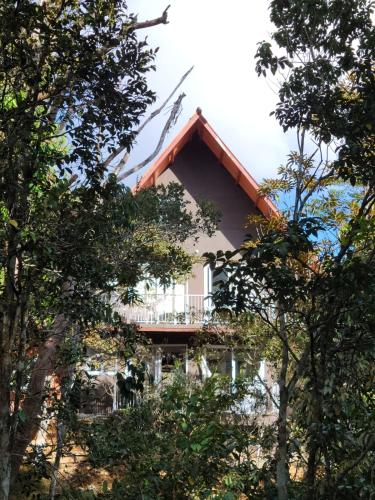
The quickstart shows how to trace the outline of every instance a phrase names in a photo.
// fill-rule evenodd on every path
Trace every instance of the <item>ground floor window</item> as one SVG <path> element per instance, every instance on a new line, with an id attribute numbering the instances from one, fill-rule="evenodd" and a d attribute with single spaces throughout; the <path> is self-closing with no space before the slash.
<path id="1" fill-rule="evenodd" d="M 223 346 L 207 346 L 202 352 L 197 355 L 190 353 L 187 345 L 175 345 L 167 344 L 165 345 L 154 345 L 152 348 L 151 356 L 148 362 L 149 369 L 153 380 L 156 384 L 168 380 L 173 374 L 178 372 L 196 380 L 203 380 L 211 376 L 216 373 L 220 375 L 226 376 L 233 381 L 239 376 L 246 377 L 250 377 L 253 371 L 246 356 L 239 351 Z M 263 362 L 259 365 L 258 375 L 264 378 L 265 370 L 265 363 Z"/>
<path id="2" fill-rule="evenodd" d="M 265 401 L 263 411 L 269 408 L 275 409 L 271 402 L 266 400 L 271 392 L 274 396 L 271 401 L 278 399 L 277 389 L 270 370 L 264 360 L 256 367 L 252 364 L 250 354 L 220 345 L 208 345 L 198 354 L 190 352 L 187 344 L 153 344 L 144 354 L 143 361 L 147 366 L 146 388 L 162 386 L 171 382 L 176 375 L 180 374 L 191 380 L 201 382 L 215 374 L 226 376 L 230 382 L 234 382 L 238 377 L 243 377 L 249 381 L 249 394 L 243 402 L 243 409 L 249 412 L 254 410 L 263 396 Z M 82 398 L 82 413 L 108 413 L 129 404 L 134 404 L 140 395 L 135 394 L 131 402 L 125 401 L 119 383 L 119 379 L 125 381 L 131 375 L 126 364 L 121 367 L 115 359 L 111 370 L 93 370 L 88 367 L 87 372 L 92 379 L 90 390 L 85 393 Z M 256 394 L 261 395 L 260 399 Z"/>
<path id="3" fill-rule="evenodd" d="M 151 362 L 148 362 L 151 378 L 155 384 L 166 382 L 171 379 L 174 373 L 181 372 L 179 373 L 187 374 L 188 369 L 187 365 L 188 361 L 187 349 L 187 345 L 156 345 L 152 347 L 152 353 Z"/>

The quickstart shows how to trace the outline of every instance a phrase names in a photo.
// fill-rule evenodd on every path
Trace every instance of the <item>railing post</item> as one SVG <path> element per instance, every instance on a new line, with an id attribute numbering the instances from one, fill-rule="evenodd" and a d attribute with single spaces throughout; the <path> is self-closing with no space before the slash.
<path id="1" fill-rule="evenodd" d="M 153 312 L 155 320 L 155 323 L 158 324 L 159 322 L 159 317 L 157 311 L 157 295 L 156 297 L 156 301 L 154 301 L 153 306 Z"/>
<path id="2" fill-rule="evenodd" d="M 117 358 L 116 358 L 114 370 L 115 374 L 114 372 L 113 389 L 113 401 L 112 410 L 115 411 L 118 409 L 118 399 L 117 376 L 116 378 L 118 367 Z"/>
<path id="3" fill-rule="evenodd" d="M 231 375 L 232 383 L 234 383 L 236 379 L 236 363 L 234 351 L 235 350 L 231 349 Z"/>
<path id="4" fill-rule="evenodd" d="M 184 295 L 184 309 L 185 323 L 186 325 L 189 324 L 190 318 L 189 319 L 190 314 L 190 310 L 189 295 Z"/>
<path id="5" fill-rule="evenodd" d="M 173 294 L 172 297 L 172 309 L 173 323 L 176 324 L 177 324 L 176 308 L 175 305 L 175 294 Z"/>
<path id="6" fill-rule="evenodd" d="M 185 374 L 187 377 L 188 373 L 188 364 L 189 366 L 188 351 L 186 346 L 184 357 L 185 365 Z"/>
<path id="7" fill-rule="evenodd" d="M 162 368 L 162 354 L 160 350 L 160 348 L 155 348 L 154 351 L 154 375 L 155 385 L 157 385 L 161 382 Z"/>

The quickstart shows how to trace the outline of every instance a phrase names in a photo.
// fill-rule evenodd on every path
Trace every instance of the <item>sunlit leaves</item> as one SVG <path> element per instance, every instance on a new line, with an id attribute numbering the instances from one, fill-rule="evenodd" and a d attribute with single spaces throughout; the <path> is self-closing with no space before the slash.
<path id="1" fill-rule="evenodd" d="M 332 140 L 339 141 L 337 147 L 338 158 L 334 165 L 340 176 L 354 185 L 359 182 L 373 183 L 374 164 L 373 160 L 374 132 L 371 125 L 375 111 L 374 97 L 375 93 L 374 67 L 375 53 L 373 17 L 373 2 L 369 0 L 321 0 L 314 2 L 306 0 L 293 0 L 287 1 L 275 0 L 270 3 L 271 19 L 276 28 L 271 37 L 277 49 L 273 48 L 270 42 L 263 42 L 258 45 L 256 71 L 260 74 L 281 72 L 283 76 L 279 90 L 279 101 L 274 114 L 285 131 L 294 127 L 304 127 L 319 141 L 328 143 Z"/>
<path id="2" fill-rule="evenodd" d="M 199 385 L 192 384 L 177 375 L 158 395 L 144 399 L 138 406 L 126 408 L 105 420 L 83 423 L 81 430 L 81 440 L 88 450 L 90 462 L 96 466 L 122 464 L 128 471 L 112 488 L 112 496 L 136 498 L 140 489 L 145 498 L 168 498 L 173 490 L 177 498 L 207 498 L 236 499 L 243 493 L 252 498 L 262 498 L 265 487 L 273 489 L 267 477 L 267 468 L 258 468 L 251 454 L 252 447 L 257 443 L 267 445 L 267 433 L 263 435 L 256 421 L 234 410 L 247 390 L 246 383 L 239 380 L 231 392 L 227 378 L 215 375 Z"/>

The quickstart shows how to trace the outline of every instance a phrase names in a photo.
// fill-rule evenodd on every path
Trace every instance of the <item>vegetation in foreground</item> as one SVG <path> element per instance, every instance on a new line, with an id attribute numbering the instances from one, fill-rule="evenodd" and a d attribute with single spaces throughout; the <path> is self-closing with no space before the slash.
<path id="1" fill-rule="evenodd" d="M 146 84 L 145 74 L 152 66 L 155 53 L 135 36 L 141 27 L 122 0 L 43 3 L 0 1 L 1 114 L 0 118 L 1 222 L 0 479 L 0 500 L 6 500 L 15 485 L 23 453 L 37 431 L 44 400 L 55 398 L 47 379 L 53 373 L 62 372 L 64 398 L 55 402 L 59 433 L 55 462 L 56 469 L 71 432 L 81 438 L 94 464 L 123 461 L 125 474 L 98 494 L 106 497 L 212 498 L 299 498 L 320 499 L 371 498 L 374 494 L 374 270 L 374 122 L 375 107 L 373 3 L 369 0 L 271 0 L 270 15 L 275 27 L 271 42 L 258 45 L 257 73 L 285 71 L 275 115 L 284 130 L 297 129 L 297 150 L 292 152 L 278 179 L 265 181 L 262 193 L 275 196 L 286 192 L 292 208 L 268 224 L 259 221 L 259 239 L 243 244 L 240 261 L 222 253 L 206 258 L 230 276 L 215 298 L 217 307 L 238 314 L 238 329 L 264 348 L 258 355 L 274 364 L 279 386 L 277 422 L 268 443 L 268 433 L 234 415 L 229 420 L 227 408 L 242 391 L 230 392 L 215 377 L 198 391 L 175 382 L 159 398 L 79 430 L 67 416 L 65 402 L 76 378 L 84 331 L 105 319 L 122 331 L 106 306 L 105 296 L 119 285 L 129 302 L 136 284 L 148 272 L 167 281 L 188 272 L 192 261 L 179 245 L 200 228 L 213 229 L 209 217 L 192 218 L 173 187 L 138 199 L 117 185 L 109 170 L 111 154 L 130 150 L 140 118 L 154 98 Z M 32 472 L 41 472 L 45 460 L 36 449 L 31 458 Z M 248 453 L 249 446 L 262 447 L 264 462 L 259 466 Z M 304 473 L 297 481 L 291 476 L 292 464 L 301 464 Z M 55 473 L 49 468 L 51 499 L 57 494 Z M 151 229 L 159 244 L 150 246 L 147 239 Z M 92 492 L 65 494 L 91 498 Z M 153 25 L 166 22 L 165 12 Z M 66 357 L 56 355 L 60 344 Z M 101 436 L 109 436 L 98 450 Z"/>

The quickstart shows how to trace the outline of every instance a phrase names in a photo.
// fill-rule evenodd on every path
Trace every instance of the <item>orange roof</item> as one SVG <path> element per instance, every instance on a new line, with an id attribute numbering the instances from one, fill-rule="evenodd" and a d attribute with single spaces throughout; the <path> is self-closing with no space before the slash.
<path id="1" fill-rule="evenodd" d="M 258 184 L 223 142 L 208 123 L 201 113 L 199 107 L 196 112 L 154 163 L 145 173 L 138 184 L 137 189 L 149 187 L 155 185 L 156 180 L 168 167 L 174 160 L 177 155 L 191 138 L 196 131 L 202 140 L 252 201 L 266 218 L 277 215 L 278 211 L 274 204 L 268 198 L 258 195 L 259 188 Z"/>

